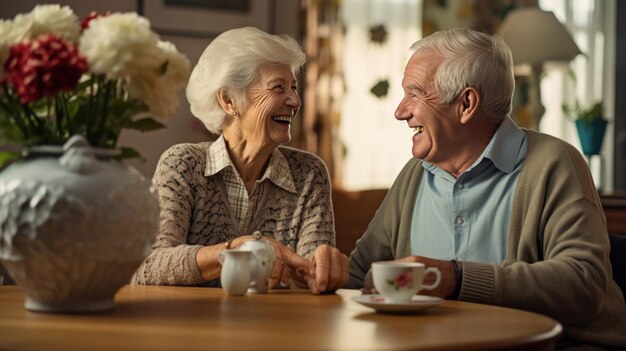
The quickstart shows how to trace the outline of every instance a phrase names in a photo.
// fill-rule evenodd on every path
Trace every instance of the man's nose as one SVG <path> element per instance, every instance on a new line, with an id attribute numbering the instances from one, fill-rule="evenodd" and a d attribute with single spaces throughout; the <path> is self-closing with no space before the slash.
<path id="1" fill-rule="evenodd" d="M 407 119 L 411 117 L 410 109 L 408 109 L 404 99 L 399 103 L 399 104 L 395 111 L 394 115 L 397 120 L 403 120 Z"/>

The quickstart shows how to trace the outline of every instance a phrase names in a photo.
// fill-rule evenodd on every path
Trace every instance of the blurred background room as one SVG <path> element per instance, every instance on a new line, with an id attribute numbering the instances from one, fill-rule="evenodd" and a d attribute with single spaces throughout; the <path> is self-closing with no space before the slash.
<path id="1" fill-rule="evenodd" d="M 512 48 L 516 67 L 516 90 L 512 117 L 521 127 L 537 129 L 568 141 L 585 154 L 614 232 L 626 232 L 626 199 L 623 195 L 626 188 L 626 2 L 614 0 L 269 0 L 112 0 L 105 1 L 74 0 L 46 1 L 22 0 L 1 2 L 0 18 L 5 19 L 30 10 L 39 3 L 57 3 L 70 6 L 80 18 L 92 12 L 120 12 L 135 11 L 149 19 L 154 30 L 165 40 L 170 41 L 195 64 L 202 51 L 213 38 L 224 30 L 250 25 L 272 33 L 289 34 L 300 41 L 307 55 L 307 63 L 300 77 L 300 89 L 303 105 L 293 125 L 291 146 L 317 154 L 326 162 L 332 180 L 339 248 L 348 253 L 354 244 L 354 237 L 360 236 L 394 179 L 411 155 L 411 130 L 394 118 L 394 111 L 402 96 L 401 81 L 412 43 L 436 30 L 465 26 L 491 33 L 500 33 Z M 125 130 L 119 144 L 141 149 L 146 159 L 133 164 L 147 177 L 151 177 L 161 152 L 173 144 L 214 139 L 192 115 L 181 90 L 181 105 L 174 117 L 165 121 L 168 128 L 147 134 Z M 598 150 L 583 152 L 575 121 L 600 102 L 600 117 L 608 122 Z"/>

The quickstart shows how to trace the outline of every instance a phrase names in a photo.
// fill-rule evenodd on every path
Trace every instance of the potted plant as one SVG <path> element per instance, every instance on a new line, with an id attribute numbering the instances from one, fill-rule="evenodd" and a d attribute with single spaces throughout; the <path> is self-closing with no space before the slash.
<path id="1" fill-rule="evenodd" d="M 166 117 L 174 113 L 178 104 L 178 92 L 186 83 L 190 68 L 188 60 L 170 43 L 161 41 L 151 29 L 148 20 L 134 13 L 91 14 L 81 22 L 69 7 L 56 5 L 38 5 L 29 13 L 17 15 L 14 19 L 0 21 L 0 163 L 9 163 L 0 173 L 0 261 L 26 294 L 26 309 L 51 312 L 93 312 L 113 308 L 113 295 L 130 277 L 149 252 L 158 227 L 158 202 L 149 181 L 119 159 L 140 155 L 136 150 L 117 146 L 118 135 L 125 129 L 149 131 L 165 127 L 150 116 Z"/>
<path id="2" fill-rule="evenodd" d="M 603 142 L 604 136 L 608 122 L 604 117 L 603 112 L 603 105 L 602 101 L 596 101 L 587 108 L 583 107 L 577 98 L 572 106 L 563 103 L 562 109 L 566 116 L 574 119 L 577 130 L 583 151 L 583 154 L 587 156 L 596 155 L 600 153 Z M 570 70 L 570 76 L 573 82 L 576 83 L 576 75 Z"/>

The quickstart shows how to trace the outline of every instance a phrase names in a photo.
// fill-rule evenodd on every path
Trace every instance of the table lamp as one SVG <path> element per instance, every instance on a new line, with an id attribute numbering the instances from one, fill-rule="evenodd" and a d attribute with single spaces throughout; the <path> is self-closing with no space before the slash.
<path id="1" fill-rule="evenodd" d="M 563 25 L 552 12 L 544 11 L 536 7 L 523 7 L 509 12 L 499 28 L 498 32 L 512 51 L 514 66 L 526 65 L 530 67 L 530 80 L 528 108 L 538 129 L 540 120 L 546 110 L 541 102 L 540 79 L 543 69 L 543 63 L 547 61 L 562 61 L 569 62 L 581 52 L 571 36 Z"/>

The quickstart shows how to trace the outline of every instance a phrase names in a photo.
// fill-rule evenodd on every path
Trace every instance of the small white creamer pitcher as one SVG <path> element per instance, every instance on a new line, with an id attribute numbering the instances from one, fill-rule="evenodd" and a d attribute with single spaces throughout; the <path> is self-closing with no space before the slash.
<path id="1" fill-rule="evenodd" d="M 251 250 L 224 250 L 219 253 L 218 258 L 219 261 L 222 266 L 220 279 L 222 287 L 227 295 L 236 296 L 244 295 L 249 286 L 251 277 L 251 262 L 254 258 Z"/>

